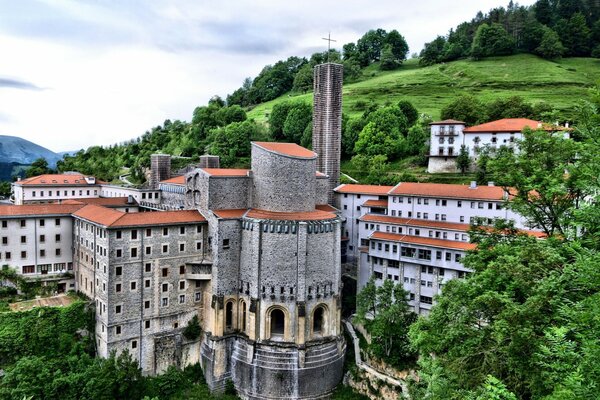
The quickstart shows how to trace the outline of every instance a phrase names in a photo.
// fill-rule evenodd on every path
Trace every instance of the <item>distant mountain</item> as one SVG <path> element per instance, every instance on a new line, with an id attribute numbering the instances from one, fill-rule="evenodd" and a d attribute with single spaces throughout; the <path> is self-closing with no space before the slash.
<path id="1" fill-rule="evenodd" d="M 9 164 L 15 164 L 28 165 L 37 159 L 42 157 L 46 159 L 50 167 L 55 167 L 57 161 L 62 159 L 62 155 L 55 153 L 50 150 L 27 140 L 14 136 L 0 135 L 0 163 Z"/>

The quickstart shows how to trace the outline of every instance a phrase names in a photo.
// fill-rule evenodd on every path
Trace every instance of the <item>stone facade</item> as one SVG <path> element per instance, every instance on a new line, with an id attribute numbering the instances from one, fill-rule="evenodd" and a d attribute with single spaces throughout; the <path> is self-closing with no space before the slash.
<path id="1" fill-rule="evenodd" d="M 342 106 L 343 65 L 331 63 L 317 65 L 314 70 L 313 128 L 312 148 L 318 154 L 317 165 L 317 170 L 329 176 L 328 203 L 333 205 L 335 200 L 333 189 L 339 185 L 340 174 Z"/>
<path id="2" fill-rule="evenodd" d="M 171 156 L 164 154 L 151 154 L 151 170 L 150 185 L 152 189 L 157 189 L 160 181 L 166 180 L 170 178 L 171 170 Z"/>

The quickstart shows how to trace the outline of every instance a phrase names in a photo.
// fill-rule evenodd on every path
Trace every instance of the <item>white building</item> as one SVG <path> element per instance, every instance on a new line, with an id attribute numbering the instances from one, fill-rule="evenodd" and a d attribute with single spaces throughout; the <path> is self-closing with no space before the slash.
<path id="1" fill-rule="evenodd" d="M 410 295 L 410 304 L 417 313 L 426 313 L 431 307 L 433 298 L 449 279 L 464 277 L 470 271 L 460 262 L 466 251 L 475 248 L 469 241 L 469 227 L 474 218 L 483 218 L 486 223 L 492 223 L 496 219 L 512 220 L 517 228 L 525 229 L 527 225 L 525 219 L 503 206 L 508 197 L 503 188 L 495 186 L 462 185 L 404 182 L 392 187 L 361 185 L 341 185 L 336 189 L 342 213 L 346 220 L 344 229 L 348 232 L 348 254 L 358 255 L 358 285 L 361 289 L 373 275 L 379 285 L 386 279 L 401 282 Z M 527 231 L 536 235 L 542 235 L 538 232 Z M 371 193 L 369 198 L 365 198 L 365 193 Z"/>
<path id="2" fill-rule="evenodd" d="M 100 196 L 101 182 L 92 177 L 79 174 L 45 174 L 17 181 L 12 184 L 13 196 L 13 200 L 16 205 L 38 203 L 46 203 L 55 202 L 66 199 L 93 198 Z"/>
<path id="3" fill-rule="evenodd" d="M 476 159 L 483 148 L 488 147 L 495 150 L 501 146 L 513 146 L 516 141 L 522 139 L 522 132 L 524 128 L 541 129 L 550 132 L 561 130 L 568 130 L 568 127 L 561 127 L 523 118 L 508 118 L 468 127 L 463 121 L 447 120 L 430 123 L 430 150 L 428 168 L 428 173 L 449 172 L 457 172 L 456 159 L 460 152 L 461 146 L 465 145 L 472 159 Z"/>

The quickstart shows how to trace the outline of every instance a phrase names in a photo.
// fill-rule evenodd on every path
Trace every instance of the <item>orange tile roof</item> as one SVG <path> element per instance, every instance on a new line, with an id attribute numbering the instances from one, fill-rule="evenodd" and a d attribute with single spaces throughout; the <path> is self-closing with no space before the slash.
<path id="1" fill-rule="evenodd" d="M 74 216 L 108 227 L 142 226 L 155 225 L 162 225 L 183 224 L 204 222 L 207 220 L 196 210 L 169 211 L 134 213 L 127 213 L 95 205 L 87 205 L 73 214 Z"/>
<path id="2" fill-rule="evenodd" d="M 50 186 L 65 185 L 97 185 L 104 182 L 97 180 L 96 179 L 94 184 L 88 184 L 85 179 L 86 176 L 79 174 L 45 174 L 21 180 L 13 183 L 20 185 L 46 185 Z"/>
<path id="3" fill-rule="evenodd" d="M 83 207 L 83 204 L 55 204 L 51 203 L 49 204 L 38 204 L 16 205 L 0 205 L 0 217 L 26 216 L 45 215 L 69 215 Z"/>
<path id="4" fill-rule="evenodd" d="M 465 122 L 451 119 L 446 119 L 448 120 L 444 120 L 430 123 L 429 125 L 445 125 L 460 124 L 465 125 Z"/>
<path id="5" fill-rule="evenodd" d="M 268 151 L 292 157 L 301 158 L 312 159 L 317 157 L 316 153 L 294 143 L 265 142 L 253 142 L 251 143 Z"/>
<path id="6" fill-rule="evenodd" d="M 506 118 L 470 127 L 463 130 L 464 133 L 510 132 L 521 132 L 526 127 L 533 129 L 537 129 L 541 128 L 547 131 L 553 131 L 564 130 L 565 128 L 543 123 L 540 127 L 541 122 L 525 118 Z"/>
<path id="7" fill-rule="evenodd" d="M 103 206 L 108 207 L 116 207 L 137 206 L 137 202 L 133 199 L 132 203 L 128 203 L 129 197 L 107 197 L 105 198 L 90 198 L 70 199 L 57 202 L 63 204 L 91 204 Z"/>
<path id="8" fill-rule="evenodd" d="M 388 201 L 386 200 L 376 200 L 370 199 L 372 200 L 367 200 L 366 202 L 361 205 L 365 207 L 370 207 L 387 208 L 388 206 Z"/>
<path id="9" fill-rule="evenodd" d="M 185 183 L 185 176 L 183 175 L 175 177 L 165 180 L 158 182 L 164 184 L 169 184 L 184 185 Z"/>
<path id="10" fill-rule="evenodd" d="M 504 200 L 504 188 L 497 186 L 477 186 L 471 190 L 470 185 L 427 183 L 401 182 L 393 188 L 390 194 L 395 195 L 420 196 L 427 197 L 455 198 L 464 199 L 491 200 Z"/>
<path id="11" fill-rule="evenodd" d="M 391 241 L 403 243 L 407 243 L 435 247 L 462 250 L 471 250 L 476 248 L 476 245 L 472 243 L 456 241 L 436 239 L 417 236 L 413 236 L 380 232 L 374 232 L 370 237 L 371 239 Z"/>
<path id="12" fill-rule="evenodd" d="M 201 169 L 210 176 L 227 177 L 247 177 L 250 170 L 248 169 L 236 169 L 214 168 L 203 168 Z"/>
<path id="13" fill-rule="evenodd" d="M 251 218 L 273 220 L 283 220 L 306 221 L 312 221 L 327 220 L 336 218 L 336 214 L 330 212 L 318 210 L 303 212 L 274 212 L 257 209 L 251 209 L 246 215 L 246 217 Z"/>
<path id="14" fill-rule="evenodd" d="M 470 226 L 469 224 L 457 223 L 442 221 L 435 221 L 410 218 L 405 218 L 382 215 L 370 214 L 365 214 L 360 219 L 360 221 L 369 222 L 376 222 L 420 227 L 429 228 L 446 229 L 450 230 L 467 231 L 469 230 Z"/>
<path id="15" fill-rule="evenodd" d="M 318 210 L 330 212 L 338 212 L 339 210 L 332 206 L 328 204 L 324 204 L 322 205 L 317 205 L 314 207 Z"/>
<path id="16" fill-rule="evenodd" d="M 247 209 L 220 209 L 216 210 L 212 210 L 212 211 L 218 218 L 227 219 L 238 219 L 244 216 L 244 214 L 249 210 Z"/>
<path id="17" fill-rule="evenodd" d="M 342 184 L 334 189 L 335 192 L 342 193 L 356 194 L 379 195 L 387 195 L 389 191 L 395 187 L 391 186 L 369 185 L 353 184 Z"/>

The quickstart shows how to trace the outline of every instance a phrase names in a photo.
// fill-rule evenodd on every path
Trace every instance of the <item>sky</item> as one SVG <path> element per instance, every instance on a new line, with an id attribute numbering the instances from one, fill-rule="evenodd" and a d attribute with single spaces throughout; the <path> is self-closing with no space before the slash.
<path id="1" fill-rule="evenodd" d="M 321 39 L 329 34 L 338 41 L 331 46 L 340 49 L 343 44 L 357 41 L 368 29 L 398 30 L 407 40 L 411 53 L 420 51 L 424 44 L 482 11 L 508 4 L 497 0 L 460 1 L 432 0 L 409 1 L 405 0 L 305 0 L 301 1 L 269 0 L 170 1 L 152 0 L 0 0 L 0 135 L 19 136 L 55 151 L 71 151 L 95 145 L 110 145 L 137 137 L 168 119 L 190 120 L 195 107 L 203 105 L 214 95 L 225 96 L 240 87 L 245 77 L 255 77 L 264 66 L 292 56 L 309 56 L 314 52 L 327 50 L 327 42 Z M 519 4 L 530 5 L 534 0 L 526 0 Z"/>

